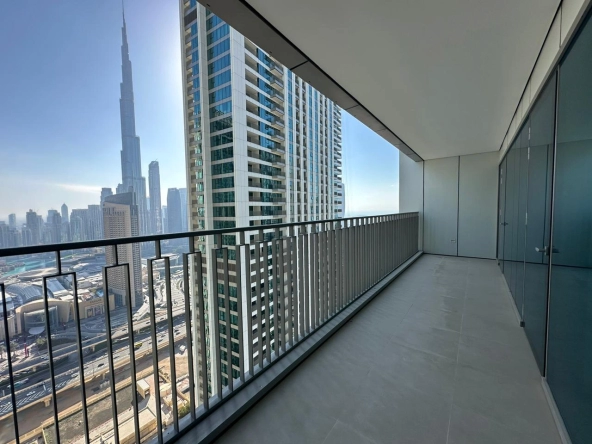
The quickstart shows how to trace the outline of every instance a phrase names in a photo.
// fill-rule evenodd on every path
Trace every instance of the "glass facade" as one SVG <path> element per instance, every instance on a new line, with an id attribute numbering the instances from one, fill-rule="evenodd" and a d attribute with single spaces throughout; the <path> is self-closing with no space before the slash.
<path id="1" fill-rule="evenodd" d="M 589 443 L 592 435 L 592 328 L 592 78 L 592 25 L 589 17 L 545 86 L 500 166 L 498 258 L 541 373 L 546 378 L 573 444 Z"/>

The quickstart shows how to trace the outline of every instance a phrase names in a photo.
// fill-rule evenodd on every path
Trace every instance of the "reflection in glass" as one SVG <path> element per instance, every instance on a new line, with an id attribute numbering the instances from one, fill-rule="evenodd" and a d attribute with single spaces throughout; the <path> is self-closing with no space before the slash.
<path id="1" fill-rule="evenodd" d="M 592 26 L 589 19 L 559 69 L 558 93 L 557 140 L 556 154 L 553 229 L 553 251 L 552 255 L 548 357 L 548 381 L 573 443 L 589 443 L 592 435 L 592 422 L 589 415 L 592 409 L 592 75 Z"/>

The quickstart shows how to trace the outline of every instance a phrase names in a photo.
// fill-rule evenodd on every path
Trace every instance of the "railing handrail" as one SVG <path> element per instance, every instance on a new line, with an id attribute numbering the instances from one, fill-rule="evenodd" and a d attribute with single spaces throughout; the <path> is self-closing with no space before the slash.
<path id="1" fill-rule="evenodd" d="M 0 258 L 14 256 L 67 251 L 72 250 L 78 250 L 130 244 L 130 243 L 136 243 L 152 242 L 179 239 L 186 239 L 199 236 L 219 235 L 233 233 L 264 231 L 274 229 L 317 224 L 360 220 L 362 219 L 386 217 L 400 215 L 415 215 L 419 212 L 406 212 L 404 213 L 393 213 L 343 218 L 328 219 L 313 221 L 290 222 L 286 223 L 265 225 L 261 227 L 238 227 L 223 229 L 204 230 L 161 234 L 96 240 L 53 244 L 45 244 L 22 247 L 15 247 L 0 249 Z"/>

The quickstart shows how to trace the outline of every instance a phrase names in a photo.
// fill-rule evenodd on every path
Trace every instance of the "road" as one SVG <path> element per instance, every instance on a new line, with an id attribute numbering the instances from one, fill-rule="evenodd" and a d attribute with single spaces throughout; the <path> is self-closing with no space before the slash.
<path id="1" fill-rule="evenodd" d="M 29 404 L 37 401 L 51 394 L 51 382 L 48 369 L 36 372 L 35 375 L 27 378 L 26 386 L 16 392 L 16 402 L 19 409 Z M 78 361 L 78 355 L 76 343 L 61 348 L 54 353 L 54 360 L 58 358 L 69 357 L 68 362 L 56 368 L 55 380 L 56 390 L 60 390 L 69 384 L 76 382 L 80 376 Z M 104 333 L 93 338 L 83 341 L 84 358 L 84 378 L 92 377 L 94 372 L 107 369 L 109 364 L 106 349 L 93 353 L 92 348 L 106 341 Z M 129 339 L 126 314 L 116 314 L 112 318 L 112 333 L 114 364 L 124 359 L 129 359 Z M 184 329 L 185 325 L 182 285 L 182 279 L 173 279 L 172 288 L 173 312 L 173 322 L 175 337 L 186 332 Z M 134 344 L 142 343 L 135 351 L 136 355 L 143 352 L 152 350 L 152 342 L 149 329 L 151 323 L 149 319 L 134 322 Z M 157 345 L 168 344 L 167 318 L 165 309 L 159 309 L 157 313 Z M 0 392 L 0 416 L 12 412 L 12 404 L 7 384 L 1 384 Z M 19 371 L 31 369 L 35 366 L 48 361 L 47 356 L 40 355 L 27 361 Z"/>

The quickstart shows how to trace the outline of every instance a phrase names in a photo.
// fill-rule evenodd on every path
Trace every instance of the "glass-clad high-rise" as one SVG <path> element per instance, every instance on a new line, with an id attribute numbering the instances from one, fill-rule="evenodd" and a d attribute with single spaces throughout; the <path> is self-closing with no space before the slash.
<path id="1" fill-rule="evenodd" d="M 220 229 L 251 226 L 255 229 L 277 223 L 321 220 L 343 217 L 342 149 L 341 144 L 341 109 L 207 9 L 193 1 L 181 0 L 183 26 L 182 33 L 188 199 L 190 203 L 189 230 Z M 220 315 L 231 322 L 231 330 L 226 335 L 226 321 L 221 320 L 221 340 L 233 342 L 232 319 L 236 319 L 236 284 L 231 281 L 227 293 L 221 280 L 216 286 L 211 278 L 206 284 L 208 294 L 217 293 L 220 300 L 227 296 L 231 297 L 231 313 Z M 204 236 L 197 241 L 196 249 L 209 258 L 215 245 L 214 240 Z M 227 382 L 230 348 L 223 350 L 222 379 Z M 223 236 L 220 244 L 230 246 L 229 259 L 233 259 L 233 246 L 239 241 L 233 236 Z M 205 332 L 213 330 L 213 316 L 209 316 L 210 324 Z M 207 306 L 214 303 L 210 296 Z M 271 337 L 265 346 L 273 344 Z"/>

